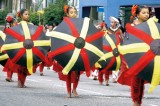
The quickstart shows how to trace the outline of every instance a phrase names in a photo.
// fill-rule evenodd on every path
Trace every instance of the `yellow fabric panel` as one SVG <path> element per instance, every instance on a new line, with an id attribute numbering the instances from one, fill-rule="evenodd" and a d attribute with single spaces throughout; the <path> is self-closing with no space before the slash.
<path id="1" fill-rule="evenodd" d="M 50 40 L 35 40 L 37 41 L 32 41 L 34 42 L 34 46 L 51 46 L 51 44 Z"/>
<path id="2" fill-rule="evenodd" d="M 84 48 L 92 52 L 98 56 L 101 57 L 105 54 L 103 52 L 93 45 L 89 43 L 86 42 Z"/>
<path id="3" fill-rule="evenodd" d="M 117 58 L 116 56 L 116 61 L 117 63 L 115 71 L 118 71 L 120 67 L 121 63 L 121 60 L 119 55 Z"/>
<path id="4" fill-rule="evenodd" d="M 97 61 L 107 60 L 106 59 L 113 57 L 113 52 L 109 52 L 105 54 Z"/>
<path id="5" fill-rule="evenodd" d="M 0 35 L 3 40 L 4 42 L 6 37 L 5 32 L 4 34 L 1 30 L 0 33 Z"/>
<path id="6" fill-rule="evenodd" d="M 5 60 L 9 58 L 7 54 L 2 55 L 0 57 L 0 61 Z"/>
<path id="7" fill-rule="evenodd" d="M 62 71 L 63 74 L 66 75 L 67 75 L 72 68 L 75 64 L 79 56 L 81 49 L 75 48 L 75 49 L 71 58 L 68 63 Z"/>
<path id="8" fill-rule="evenodd" d="M 120 53 L 121 54 L 126 55 L 124 54 L 132 53 L 136 53 L 147 52 L 150 48 L 150 46 L 145 43 L 133 43 L 135 44 L 122 45 L 123 46 L 119 45 L 118 48 L 118 49 Z"/>
<path id="9" fill-rule="evenodd" d="M 151 93 L 157 86 L 158 85 L 160 84 L 160 56 L 156 56 L 154 59 L 154 69 L 151 83 L 150 87 L 148 92 Z"/>
<path id="10" fill-rule="evenodd" d="M 29 29 L 26 21 L 21 21 L 22 28 L 24 33 L 25 39 L 31 39 L 31 37 Z"/>
<path id="11" fill-rule="evenodd" d="M 102 68 L 102 67 L 97 61 L 95 64 L 96 69 L 97 68 Z"/>
<path id="12" fill-rule="evenodd" d="M 115 49 L 116 47 L 115 43 L 113 41 L 107 33 L 105 36 L 105 38 L 109 43 L 112 49 Z"/>
<path id="13" fill-rule="evenodd" d="M 51 31 L 53 32 L 49 32 L 50 37 L 58 38 L 59 39 L 67 41 L 74 44 L 74 42 L 76 38 L 70 35 L 63 33 L 55 31 Z"/>
<path id="14" fill-rule="evenodd" d="M 81 38 L 85 39 L 88 31 L 89 25 L 89 23 L 90 19 L 88 18 L 84 18 L 84 20 L 83 25 L 81 30 L 80 37 L 83 37 Z"/>
<path id="15" fill-rule="evenodd" d="M 1 49 L 1 51 L 5 50 L 9 50 L 16 49 L 23 48 L 23 42 L 17 42 L 19 43 L 6 44 L 3 45 Z"/>
<path id="16" fill-rule="evenodd" d="M 148 25 L 151 33 L 151 36 L 155 39 L 160 39 L 160 34 L 158 29 L 153 19 L 151 17 L 147 22 Z"/>
<path id="17" fill-rule="evenodd" d="M 33 56 L 32 49 L 26 49 L 26 53 L 27 61 L 27 68 L 29 73 L 32 74 L 33 72 Z"/>

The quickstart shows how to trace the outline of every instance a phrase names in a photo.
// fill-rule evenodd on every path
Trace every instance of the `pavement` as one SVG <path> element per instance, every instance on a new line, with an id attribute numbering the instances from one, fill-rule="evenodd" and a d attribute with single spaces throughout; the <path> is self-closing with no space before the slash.
<path id="1" fill-rule="evenodd" d="M 0 105 L 3 106 L 132 106 L 132 101 L 130 97 L 130 88 L 127 86 L 121 85 L 117 83 L 112 83 L 110 79 L 110 83 L 109 81 L 110 86 L 100 85 L 99 84 L 97 80 L 93 80 L 89 78 L 84 74 L 81 75 L 80 81 L 78 86 L 77 91 L 80 96 L 77 98 L 72 95 L 72 98 L 66 98 L 66 86 L 64 81 L 59 80 L 57 73 L 52 70 L 48 70 L 45 67 L 44 72 L 44 76 L 40 76 L 39 70 L 38 68 L 36 73 L 32 75 L 27 77 L 25 85 L 28 87 L 26 88 L 17 88 L 17 75 L 18 74 L 14 73 L 13 78 L 14 82 L 7 82 L 5 81 L 6 75 L 6 73 L 1 71 L 0 74 Z M 150 94 L 148 94 L 148 92 L 149 84 L 145 84 L 145 91 L 142 106 L 160 106 L 160 86 L 159 86 Z M 0 67 L 0 70 L 2 70 L 2 67 Z"/>

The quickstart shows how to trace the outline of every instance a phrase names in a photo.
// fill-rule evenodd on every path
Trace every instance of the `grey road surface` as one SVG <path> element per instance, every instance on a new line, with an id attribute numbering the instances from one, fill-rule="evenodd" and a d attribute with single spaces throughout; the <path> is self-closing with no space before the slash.
<path id="1" fill-rule="evenodd" d="M 58 79 L 58 74 L 51 70 L 47 70 L 46 67 L 44 71 L 44 76 L 40 76 L 39 74 L 39 70 L 38 68 L 36 73 L 32 75 L 27 77 L 26 84 L 27 88 L 17 88 L 17 77 L 16 72 L 13 76 L 13 78 L 14 82 L 7 82 L 5 81 L 6 75 L 6 73 L 1 71 L 0 74 L 0 106 L 132 106 L 132 101 L 130 97 L 130 90 L 128 86 L 124 86 L 119 84 L 112 83 L 110 80 L 110 86 L 100 85 L 99 85 L 98 81 L 96 81 L 86 77 L 85 74 L 82 74 L 80 80 L 77 90 L 80 96 L 79 98 L 71 97 L 73 98 L 66 98 L 66 89 L 65 82 Z M 148 94 L 148 91 L 149 85 L 145 85 L 145 93 L 142 106 L 160 106 L 160 89 L 159 85 L 151 94 Z M 2 70 L 2 67 L 0 67 L 0 70 Z"/>

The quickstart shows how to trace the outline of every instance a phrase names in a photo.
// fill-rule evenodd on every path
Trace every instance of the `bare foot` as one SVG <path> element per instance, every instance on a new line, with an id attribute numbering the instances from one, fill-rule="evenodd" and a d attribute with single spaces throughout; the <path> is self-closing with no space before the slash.
<path id="1" fill-rule="evenodd" d="M 76 90 L 72 90 L 72 92 L 74 96 L 75 97 L 79 97 L 79 96 Z"/>
<path id="2" fill-rule="evenodd" d="M 18 81 L 18 88 L 25 88 L 27 87 L 20 82 L 22 81 Z"/>
<path id="3" fill-rule="evenodd" d="M 10 78 L 9 78 L 4 79 L 8 82 L 15 82 Z"/>
<path id="4" fill-rule="evenodd" d="M 101 85 L 104 83 L 100 82 L 98 83 Z"/>
<path id="5" fill-rule="evenodd" d="M 40 76 L 44 76 L 44 74 L 42 73 L 40 73 Z"/>
<path id="6" fill-rule="evenodd" d="M 142 105 L 136 102 L 135 103 L 134 101 L 133 106 L 140 106 Z"/>
<path id="7" fill-rule="evenodd" d="M 93 80 L 97 80 L 97 78 L 98 77 L 94 76 Z"/>
<path id="8" fill-rule="evenodd" d="M 106 82 L 106 86 L 109 86 L 109 83 L 107 79 Z"/>
<path id="9" fill-rule="evenodd" d="M 117 83 L 116 79 L 113 78 L 113 83 Z"/>
<path id="10" fill-rule="evenodd" d="M 69 91 L 67 94 L 67 98 L 71 98 L 71 93 Z"/>

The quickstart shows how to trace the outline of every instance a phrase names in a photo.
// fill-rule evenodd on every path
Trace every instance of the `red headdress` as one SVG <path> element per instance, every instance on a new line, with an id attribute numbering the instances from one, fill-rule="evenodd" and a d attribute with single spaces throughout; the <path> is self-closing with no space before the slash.
<path id="1" fill-rule="evenodd" d="M 138 5 L 133 5 L 131 9 L 131 14 L 132 14 L 130 18 L 130 20 L 132 20 L 134 16 L 135 18 L 136 16 L 136 12 L 138 8 Z"/>
<path id="2" fill-rule="evenodd" d="M 18 17 L 20 17 L 20 12 L 17 12 L 16 15 Z"/>
<path id="3" fill-rule="evenodd" d="M 64 5 L 64 13 L 67 13 L 67 9 L 70 7 L 68 5 Z"/>
<path id="4" fill-rule="evenodd" d="M 7 16 L 6 19 L 7 22 L 10 23 L 11 23 L 11 22 L 13 18 L 12 16 Z"/>

